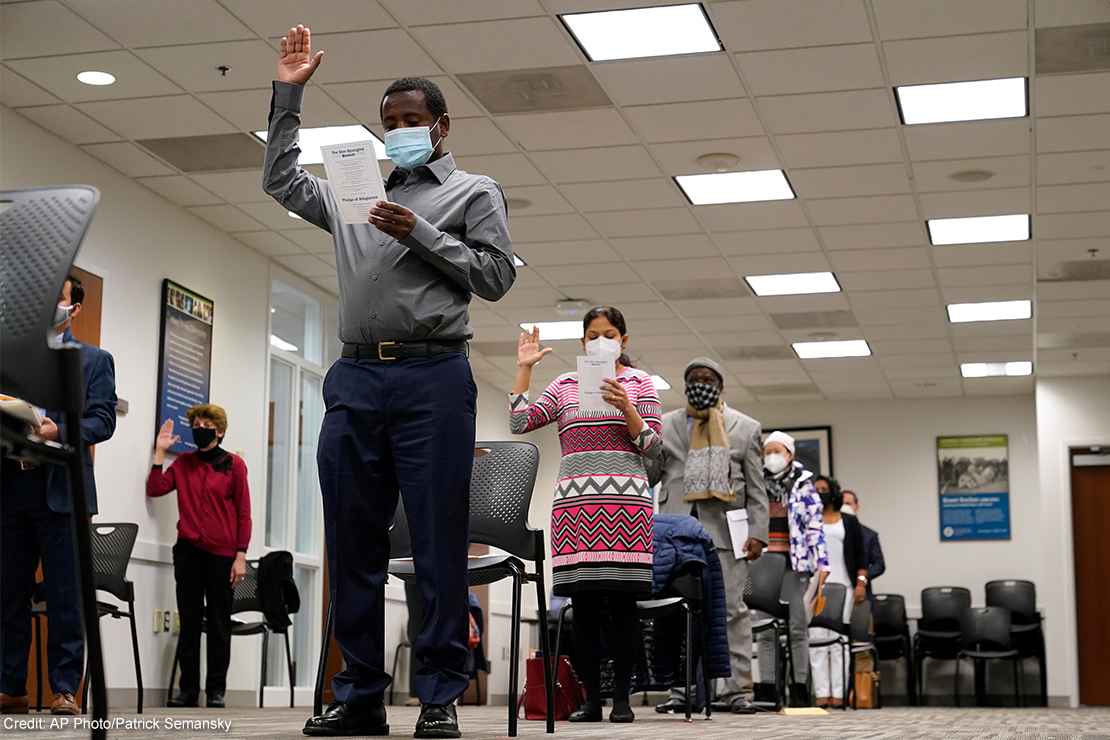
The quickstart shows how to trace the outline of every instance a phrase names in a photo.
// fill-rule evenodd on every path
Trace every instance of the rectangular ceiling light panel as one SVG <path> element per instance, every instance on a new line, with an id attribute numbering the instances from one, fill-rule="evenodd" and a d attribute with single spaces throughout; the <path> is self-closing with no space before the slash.
<path id="1" fill-rule="evenodd" d="M 722 46 L 702 6 L 698 3 L 571 14 L 560 15 L 561 19 L 591 62 L 720 51 Z"/>
<path id="2" fill-rule="evenodd" d="M 908 125 L 1024 117 L 1028 114 L 1026 77 L 905 86 L 898 86 L 895 90 L 903 122 Z"/>

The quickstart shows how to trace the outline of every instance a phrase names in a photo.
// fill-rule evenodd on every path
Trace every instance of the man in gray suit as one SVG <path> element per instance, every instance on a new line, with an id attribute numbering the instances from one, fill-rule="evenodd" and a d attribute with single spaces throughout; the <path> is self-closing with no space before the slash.
<path id="1" fill-rule="evenodd" d="M 713 704 L 714 710 L 746 714 L 755 712 L 751 668 L 752 638 L 750 613 L 742 598 L 748 575 L 748 562 L 760 557 L 768 539 L 768 502 L 763 474 L 762 433 L 761 423 L 727 406 L 721 398 L 725 378 L 719 364 L 709 358 L 696 358 L 685 369 L 687 408 L 666 413 L 662 420 L 663 456 L 651 478 L 660 481 L 659 506 L 661 513 L 686 514 L 698 518 L 719 549 L 727 600 L 727 628 L 731 667 L 731 678 L 725 679 Z M 734 556 L 726 513 L 738 509 L 747 510 L 749 536 L 745 545 L 746 560 Z M 668 701 L 656 708 L 658 712 L 684 711 L 685 697 L 683 688 L 674 688 Z"/>

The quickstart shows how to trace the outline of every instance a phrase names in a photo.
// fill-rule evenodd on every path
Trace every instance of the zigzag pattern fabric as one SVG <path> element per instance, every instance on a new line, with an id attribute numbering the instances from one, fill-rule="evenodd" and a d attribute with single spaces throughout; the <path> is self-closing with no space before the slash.
<path id="1" fill-rule="evenodd" d="M 628 367 L 617 376 L 646 425 L 645 431 L 633 440 L 623 415 L 615 408 L 610 412 L 580 411 L 577 373 L 562 374 L 532 403 L 526 394 L 510 396 L 510 422 L 513 433 L 525 434 L 554 422 L 558 425 L 562 455 L 552 512 L 553 593 L 566 597 L 582 591 L 618 591 L 646 597 L 652 592 L 653 505 L 643 458 L 661 454 L 661 406 L 650 375 Z"/>

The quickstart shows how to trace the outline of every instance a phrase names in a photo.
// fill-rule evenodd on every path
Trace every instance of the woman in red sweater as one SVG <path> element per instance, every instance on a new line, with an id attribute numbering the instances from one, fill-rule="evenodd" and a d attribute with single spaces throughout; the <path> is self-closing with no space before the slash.
<path id="1" fill-rule="evenodd" d="M 147 482 L 147 497 L 159 497 L 177 489 L 179 513 L 178 540 L 172 551 L 180 625 L 178 656 L 181 668 L 180 691 L 166 703 L 172 707 L 198 707 L 201 624 L 206 620 L 208 654 L 205 693 L 207 707 L 223 707 L 230 655 L 231 613 L 234 586 L 246 576 L 246 554 L 251 534 L 251 514 L 247 470 L 243 459 L 219 447 L 228 427 L 225 409 L 213 404 L 193 406 L 187 413 L 196 450 L 179 456 L 166 470 L 161 469 L 168 450 L 181 439 L 174 435 L 173 420 L 165 421 L 156 439 L 153 463 Z"/>

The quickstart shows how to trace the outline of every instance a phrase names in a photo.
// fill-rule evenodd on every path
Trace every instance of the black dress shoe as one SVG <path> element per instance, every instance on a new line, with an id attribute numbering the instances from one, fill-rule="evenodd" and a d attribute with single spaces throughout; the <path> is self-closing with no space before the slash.
<path id="1" fill-rule="evenodd" d="M 384 705 L 365 707 L 353 707 L 341 702 L 334 702 L 320 715 L 309 717 L 303 729 L 303 734 L 311 736 L 355 736 L 359 735 L 384 736 L 390 734 Z"/>
<path id="2" fill-rule="evenodd" d="M 656 706 L 655 711 L 660 714 L 675 713 L 680 713 L 684 714 L 686 710 L 686 700 L 675 698 L 671 698 L 666 701 Z M 691 706 L 692 713 L 702 713 L 703 707 L 694 702 Z"/>
<path id="3" fill-rule="evenodd" d="M 415 727 L 414 738 L 461 738 L 461 733 L 458 726 L 456 710 L 454 704 L 440 705 L 425 704 L 421 706 L 421 712 Z"/>
<path id="4" fill-rule="evenodd" d="M 603 718 L 600 703 L 587 701 L 574 711 L 568 717 L 568 721 L 574 723 L 586 723 L 601 722 Z"/>
<path id="5" fill-rule="evenodd" d="M 635 716 L 628 701 L 622 702 L 615 702 L 609 716 L 610 723 L 631 723 L 635 720 Z"/>
<path id="6" fill-rule="evenodd" d="M 206 708 L 225 708 L 225 692 L 221 690 L 219 691 L 206 691 Z"/>
<path id="7" fill-rule="evenodd" d="M 809 694 L 808 685 L 804 683 L 792 683 L 790 689 L 790 698 L 789 703 L 791 707 L 810 707 L 812 703 Z"/>
<path id="8" fill-rule="evenodd" d="M 194 708 L 199 706 L 199 691 L 177 691 L 171 698 L 167 700 L 166 706 L 174 708 Z"/>

